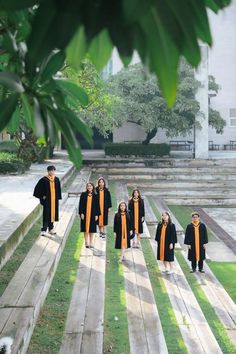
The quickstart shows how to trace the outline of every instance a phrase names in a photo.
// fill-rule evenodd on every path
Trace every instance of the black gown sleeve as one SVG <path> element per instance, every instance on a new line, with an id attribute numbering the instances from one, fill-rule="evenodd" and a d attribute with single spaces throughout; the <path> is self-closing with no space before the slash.
<path id="1" fill-rule="evenodd" d="M 112 207 L 111 194 L 109 190 L 107 192 L 107 197 L 108 199 L 107 204 L 108 208 L 111 208 Z"/>
<path id="2" fill-rule="evenodd" d="M 158 223 L 156 231 L 155 240 L 155 241 L 159 242 L 160 238 L 160 233 L 161 225 L 162 224 Z"/>
<path id="3" fill-rule="evenodd" d="M 86 193 L 82 192 L 80 197 L 79 206 L 79 215 L 84 214 L 85 214 L 85 203 Z"/>
<path id="4" fill-rule="evenodd" d="M 176 242 L 177 244 L 177 236 L 175 224 L 172 224 L 171 227 L 171 242 L 175 244 Z"/>
<path id="5" fill-rule="evenodd" d="M 33 196 L 39 199 L 40 199 L 40 204 L 43 205 L 45 204 L 45 199 L 43 199 L 44 195 L 45 197 L 47 193 L 44 179 L 42 177 L 37 183 L 34 189 Z"/>
<path id="6" fill-rule="evenodd" d="M 204 223 L 203 225 L 203 244 L 207 244 L 208 242 L 208 238 L 207 229 Z"/>
<path id="7" fill-rule="evenodd" d="M 118 222 L 117 212 L 114 217 L 114 222 L 113 229 L 114 233 L 117 233 L 117 220 Z"/>
<path id="8" fill-rule="evenodd" d="M 99 198 L 97 194 L 94 195 L 95 207 L 95 216 L 99 216 L 101 214 L 99 202 Z"/>
<path id="9" fill-rule="evenodd" d="M 58 192 L 58 199 L 61 200 L 62 199 L 61 190 L 61 183 L 59 178 L 57 178 Z"/>
<path id="10" fill-rule="evenodd" d="M 191 244 L 190 239 L 190 229 L 189 224 L 186 229 L 185 234 L 184 244 L 189 245 Z"/>
<path id="11" fill-rule="evenodd" d="M 145 217 L 145 210 L 144 199 L 142 199 L 142 213 L 143 215 L 141 216 Z"/>

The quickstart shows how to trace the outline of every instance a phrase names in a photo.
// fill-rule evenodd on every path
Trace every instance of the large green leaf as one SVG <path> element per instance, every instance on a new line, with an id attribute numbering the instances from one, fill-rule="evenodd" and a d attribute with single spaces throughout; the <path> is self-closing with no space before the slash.
<path id="1" fill-rule="evenodd" d="M 86 37 L 84 29 L 84 26 L 80 26 L 78 30 L 70 42 L 66 50 L 68 63 L 75 69 L 79 69 L 80 67 L 81 62 L 85 55 L 87 51 L 87 46 Z"/>
<path id="2" fill-rule="evenodd" d="M 16 93 L 11 95 L 8 98 L 1 102 L 0 103 L 0 131 L 1 131 L 6 127 L 10 120 L 16 108 L 17 103 L 19 96 L 20 95 Z"/>
<path id="3" fill-rule="evenodd" d="M 168 106 L 173 106 L 176 97 L 177 75 L 177 70 L 179 58 L 179 53 L 176 47 L 173 43 L 168 33 L 162 25 L 161 20 L 158 13 L 155 8 L 152 8 L 148 14 L 142 18 L 141 24 L 143 27 L 143 31 L 146 32 L 146 39 L 149 53 L 148 54 L 149 60 L 148 64 L 151 70 L 157 74 L 163 94 L 166 97 Z"/>
<path id="4" fill-rule="evenodd" d="M 112 53 L 113 45 L 110 38 L 107 30 L 103 30 L 93 39 L 89 48 L 89 57 L 93 63 L 99 71 L 102 70 L 110 58 Z"/>
<path id="5" fill-rule="evenodd" d="M 31 104 L 29 103 L 28 96 L 23 93 L 20 97 L 21 97 L 22 106 L 23 116 L 28 127 L 34 129 L 35 125 L 34 117 L 33 114 Z"/>
<path id="6" fill-rule="evenodd" d="M 6 128 L 7 131 L 11 134 L 15 133 L 20 124 L 20 118 L 21 118 L 20 114 L 20 110 L 18 105 L 17 104 L 15 111 L 12 116 Z"/>
<path id="7" fill-rule="evenodd" d="M 57 85 L 58 85 L 65 94 L 69 97 L 70 97 L 71 95 L 72 99 L 76 99 L 78 102 L 84 106 L 88 105 L 89 102 L 88 97 L 84 89 L 76 84 L 68 80 L 56 80 Z"/>
<path id="8" fill-rule="evenodd" d="M 50 110 L 50 116 L 53 120 L 55 124 L 59 129 L 63 135 L 65 139 L 65 144 L 70 158 L 73 162 L 77 168 L 80 168 L 82 162 L 82 158 L 81 151 L 79 144 L 76 138 L 75 133 L 65 118 L 61 116 L 62 112 L 58 110 Z"/>
<path id="9" fill-rule="evenodd" d="M 21 82 L 20 81 L 19 77 L 15 74 L 11 72 L 6 71 L 4 72 L 0 72 L 0 84 L 1 84 L 11 90 L 16 92 L 20 93 L 24 92 L 24 88 Z"/>
<path id="10" fill-rule="evenodd" d="M 28 7 L 32 7 L 33 5 L 38 4 L 43 1 L 46 1 L 44 0 L 0 0 L 0 10 L 16 10 L 23 9 Z"/>
<path id="11" fill-rule="evenodd" d="M 74 133 L 79 133 L 86 139 L 88 143 L 92 146 L 93 142 L 92 137 L 92 130 L 71 110 L 67 110 L 60 108 L 56 110 L 53 110 L 55 116 L 56 115 L 59 121 L 66 121 L 72 129 Z"/>
<path id="12" fill-rule="evenodd" d="M 65 55 L 63 51 L 59 51 L 49 57 L 49 59 L 44 66 L 43 64 L 39 74 L 40 80 L 42 82 L 50 80 L 52 77 L 54 75 L 61 69 L 65 61 Z"/>

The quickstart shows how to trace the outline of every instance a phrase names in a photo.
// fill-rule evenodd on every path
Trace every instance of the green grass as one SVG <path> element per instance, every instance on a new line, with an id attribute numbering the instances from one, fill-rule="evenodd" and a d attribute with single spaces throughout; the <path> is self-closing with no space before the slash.
<path id="1" fill-rule="evenodd" d="M 141 239 L 142 248 L 152 287 L 161 322 L 168 350 L 170 354 L 188 353 L 180 331 L 170 300 L 155 257 L 151 246 L 149 240 Z"/>
<path id="2" fill-rule="evenodd" d="M 191 221 L 191 214 L 194 210 L 194 208 L 190 206 L 176 205 L 168 205 L 168 206 L 171 211 L 175 216 L 184 230 L 185 230 L 187 226 Z M 208 236 L 208 241 L 218 241 L 214 235 L 208 227 L 207 226 Z"/>
<path id="3" fill-rule="evenodd" d="M 109 226 L 108 229 L 108 235 L 106 243 L 106 256 L 107 264 L 106 262 L 105 289 L 105 298 L 104 321 L 104 353 L 112 353 L 119 354 L 130 353 L 128 329 L 128 323 L 126 306 L 125 285 L 123 273 L 123 265 L 118 263 L 120 252 L 114 248 L 114 243 L 115 243 L 113 231 L 113 227 Z M 112 212 L 116 211 L 116 207 L 117 203 L 116 198 L 114 182 L 109 182 L 109 189 L 111 193 L 112 203 Z M 112 217 L 113 213 L 110 217 L 111 222 L 113 221 Z M 114 319 L 118 317 L 118 321 Z"/>
<path id="4" fill-rule="evenodd" d="M 221 349 L 224 354 L 231 354 L 236 353 L 236 349 L 229 337 L 223 325 L 219 319 L 214 309 L 208 300 L 196 278 L 193 274 L 189 272 L 189 267 L 187 263 L 180 250 L 176 250 L 175 255 L 178 261 L 193 292 L 198 302 L 215 337 Z"/>
<path id="5" fill-rule="evenodd" d="M 150 205 L 154 213 L 157 218 L 158 221 L 162 220 L 161 219 L 161 214 L 154 201 L 152 198 L 153 197 L 148 196 L 147 198 Z"/>
<path id="6" fill-rule="evenodd" d="M 106 273 L 105 280 L 106 284 L 105 289 L 105 302 L 104 325 L 104 353 L 114 353 L 118 354 L 125 353 L 130 353 L 128 329 L 128 324 L 126 306 L 125 286 L 124 281 L 122 264 L 118 264 L 119 256 L 119 252 L 114 247 L 114 237 L 112 227 L 108 227 L 108 231 L 106 257 L 107 261 L 106 266 Z"/>
<path id="7" fill-rule="evenodd" d="M 24 237 L 20 244 L 18 246 L 15 251 L 11 257 L 0 271 L 0 295 L 1 297 L 3 293 L 16 272 L 21 264 L 25 258 L 28 252 L 35 242 L 39 234 L 39 232 L 41 225 L 41 217 L 40 217 Z"/>
<path id="8" fill-rule="evenodd" d="M 234 262 L 222 262 L 210 261 L 209 260 L 208 265 L 209 266 L 216 277 L 223 286 L 234 302 L 236 302 L 236 263 Z"/>
<path id="9" fill-rule="evenodd" d="M 61 344 L 68 311 L 74 284 L 76 279 L 77 269 L 83 243 L 83 234 L 79 232 L 79 228 L 80 222 L 78 217 L 73 224 L 60 260 L 48 294 L 35 327 L 27 354 L 51 354 L 58 353 Z"/>

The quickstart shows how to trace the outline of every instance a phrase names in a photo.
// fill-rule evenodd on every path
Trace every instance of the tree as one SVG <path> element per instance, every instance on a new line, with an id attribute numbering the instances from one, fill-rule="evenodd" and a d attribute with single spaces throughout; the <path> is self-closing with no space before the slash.
<path id="1" fill-rule="evenodd" d="M 65 93 L 84 106 L 88 104 L 84 91 L 69 82 L 55 80 L 54 75 L 63 67 L 65 56 L 69 64 L 78 69 L 83 58 L 88 54 L 99 70 L 105 65 L 111 54 L 112 48 L 116 46 L 125 65 L 129 63 L 135 49 L 139 54 L 142 62 L 148 66 L 149 70 L 157 75 L 164 96 L 169 107 L 173 105 L 176 97 L 177 75 L 177 69 L 181 56 L 185 57 L 190 64 L 196 67 L 201 59 L 199 41 L 212 45 L 212 40 L 208 21 L 207 8 L 216 12 L 229 4 L 231 0 L 198 0 L 160 1 L 118 0 L 114 2 L 101 0 L 96 1 L 30 0 L 0 0 L 1 19 L 0 24 L 0 31 L 2 35 L 0 40 L 1 50 L 7 60 L 4 66 L 5 72 L 0 73 L 0 82 L 7 90 L 1 90 L 2 101 L 0 105 L 1 114 L 0 131 L 7 126 L 17 108 L 24 111 L 25 119 L 38 135 L 44 134 L 45 140 L 56 137 L 60 129 L 65 138 L 70 157 L 78 167 L 81 158 L 80 151 L 74 132 L 78 130 L 85 135 L 87 139 L 91 141 L 91 133 L 83 123 L 68 106 L 64 97 Z M 12 125 L 17 125 L 15 119 Z"/>
<path id="2" fill-rule="evenodd" d="M 78 105 L 76 112 L 88 125 L 91 128 L 95 127 L 99 132 L 102 136 L 107 137 L 109 132 L 112 132 L 114 122 L 113 117 L 113 112 L 114 108 L 118 103 L 119 99 L 113 95 L 109 94 L 106 83 L 102 80 L 100 75 L 96 68 L 89 59 L 84 59 L 81 64 L 81 68 L 79 71 L 74 69 L 70 66 L 66 66 L 62 73 L 65 77 L 69 79 L 75 83 L 80 85 L 86 92 L 88 96 L 89 100 L 89 104 L 85 107 Z"/>
<path id="3" fill-rule="evenodd" d="M 159 84 L 155 76 L 150 74 L 141 64 L 132 65 L 113 76 L 108 80 L 109 91 L 120 97 L 121 103 L 117 108 L 115 112 L 115 118 L 118 117 L 117 121 L 121 122 L 121 116 L 123 119 L 123 123 L 127 121 L 134 122 L 143 127 L 147 133 L 147 137 L 143 143 L 149 143 L 151 139 L 155 136 L 159 128 L 165 129 L 167 136 L 172 137 L 179 135 L 185 135 L 191 131 L 195 122 L 195 117 L 200 108 L 199 104 L 195 98 L 196 91 L 198 87 L 198 83 L 194 76 L 194 70 L 184 61 L 182 61 L 178 72 L 179 88 L 175 104 L 172 109 L 168 108 L 160 90 Z M 209 122 L 211 126 L 217 130 L 217 132 L 222 132 L 225 122 L 217 111 L 210 109 L 209 113 L 210 117 Z M 211 79 L 211 90 L 217 92 L 219 88 L 212 76 Z"/>

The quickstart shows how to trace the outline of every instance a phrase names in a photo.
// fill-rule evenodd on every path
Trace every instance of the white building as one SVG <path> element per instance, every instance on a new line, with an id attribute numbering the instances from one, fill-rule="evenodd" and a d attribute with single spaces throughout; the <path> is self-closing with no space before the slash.
<path id="1" fill-rule="evenodd" d="M 220 86 L 220 90 L 216 97 L 211 98 L 211 107 L 219 111 L 226 122 L 223 134 L 216 134 L 215 130 L 209 128 L 208 134 L 208 139 L 216 144 L 220 144 L 220 148 L 223 148 L 223 145 L 236 140 L 236 43 L 235 39 L 236 33 L 236 0 L 233 0 L 230 6 L 216 14 L 209 10 L 209 16 L 210 24 L 213 40 L 213 45 L 208 52 L 208 69 L 209 75 L 213 75 Z M 134 141 L 140 141 L 144 139 L 146 134 L 141 127 L 133 123 L 128 123 L 120 128 L 115 128 L 113 134 L 113 142 Z M 152 142 L 167 142 L 170 140 L 188 140 L 193 141 L 193 133 L 186 137 L 180 136 L 172 138 L 167 138 L 164 130 L 159 130 Z M 123 66 L 116 50 L 114 50 L 110 63 L 110 68 L 112 68 L 109 73 L 115 74 L 122 69 Z M 133 59 L 132 64 L 139 62 L 139 58 L 136 54 Z"/>

